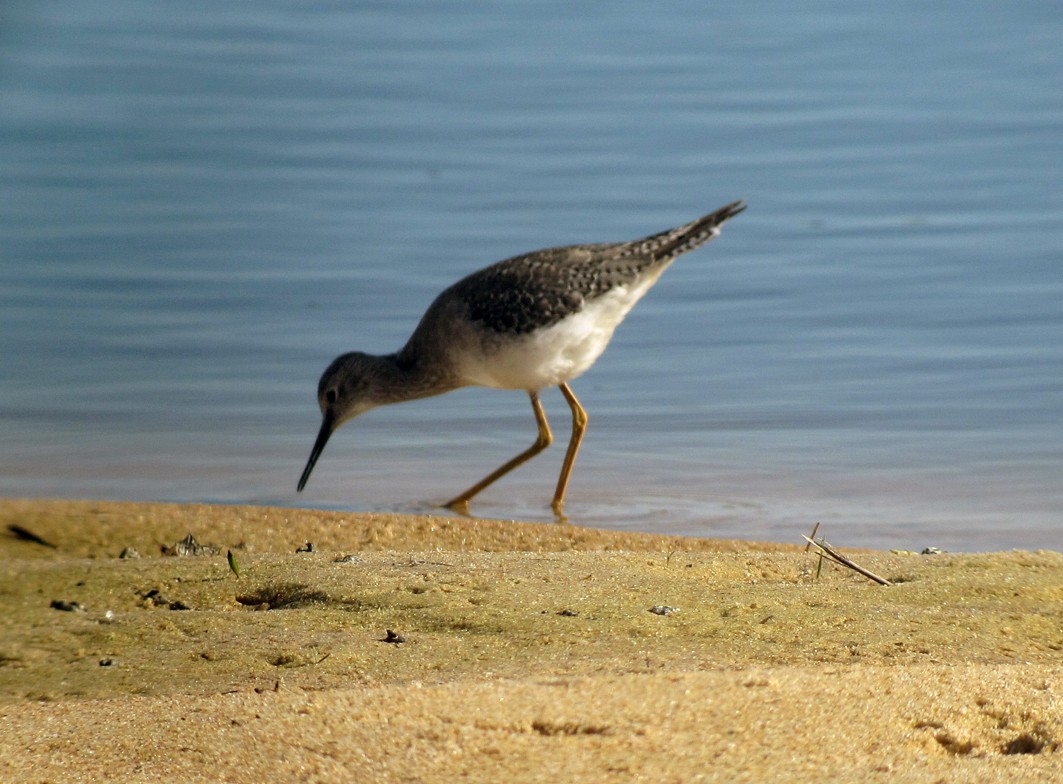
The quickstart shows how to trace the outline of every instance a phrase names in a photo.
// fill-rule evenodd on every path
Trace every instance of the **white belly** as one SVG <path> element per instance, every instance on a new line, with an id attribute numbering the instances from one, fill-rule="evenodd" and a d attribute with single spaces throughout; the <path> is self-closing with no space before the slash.
<path id="1" fill-rule="evenodd" d="M 657 275 L 629 287 L 619 287 L 585 305 L 582 310 L 546 328 L 523 335 L 501 335 L 481 342 L 482 350 L 464 353 L 460 360 L 461 374 L 468 384 L 495 388 L 537 390 L 573 379 L 589 369 L 606 348 L 616 328 L 637 301 L 654 284 Z"/>

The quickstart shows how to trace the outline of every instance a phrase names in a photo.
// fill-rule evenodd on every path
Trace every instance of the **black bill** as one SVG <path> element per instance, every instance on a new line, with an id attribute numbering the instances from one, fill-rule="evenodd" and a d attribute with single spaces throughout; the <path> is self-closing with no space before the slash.
<path id="1" fill-rule="evenodd" d="M 315 465 L 334 429 L 333 424 L 333 418 L 327 415 L 323 419 L 322 424 L 306 465 L 297 486 L 297 491 L 302 492 Z"/>

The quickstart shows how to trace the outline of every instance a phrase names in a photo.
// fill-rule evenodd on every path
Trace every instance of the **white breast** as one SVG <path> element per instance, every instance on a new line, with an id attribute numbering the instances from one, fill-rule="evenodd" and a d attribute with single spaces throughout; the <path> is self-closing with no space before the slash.
<path id="1" fill-rule="evenodd" d="M 620 286 L 586 304 L 582 310 L 546 328 L 522 335 L 491 335 L 480 340 L 481 351 L 464 351 L 458 360 L 462 375 L 468 384 L 495 388 L 537 390 L 573 379 L 589 369 L 606 348 L 616 328 L 634 305 L 654 283 L 659 275 L 659 270 L 657 275 L 643 279 L 630 286 Z"/>

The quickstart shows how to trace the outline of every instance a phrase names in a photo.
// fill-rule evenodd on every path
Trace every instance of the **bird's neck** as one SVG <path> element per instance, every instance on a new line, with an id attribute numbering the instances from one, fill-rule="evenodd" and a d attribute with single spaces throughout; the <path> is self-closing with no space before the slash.
<path id="1" fill-rule="evenodd" d="M 404 350 L 396 353 L 377 357 L 379 383 L 375 391 L 378 404 L 392 404 L 437 395 L 453 390 L 457 385 L 448 382 L 438 369 L 414 353 Z"/>

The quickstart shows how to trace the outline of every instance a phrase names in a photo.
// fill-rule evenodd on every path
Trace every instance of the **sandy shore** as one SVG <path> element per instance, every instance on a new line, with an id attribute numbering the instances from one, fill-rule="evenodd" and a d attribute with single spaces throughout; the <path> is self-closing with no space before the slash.
<path id="1" fill-rule="evenodd" d="M 1063 555 L 1053 552 L 940 555 L 857 553 L 858 562 L 896 583 L 887 588 L 818 560 L 796 547 L 606 532 L 572 526 L 386 515 L 358 515 L 268 508 L 0 500 L 0 782 L 146 781 L 495 782 L 712 781 L 1063 782 Z M 162 554 L 188 534 L 217 549 L 184 556 Z M 134 547 L 140 558 L 117 557 Z"/>

